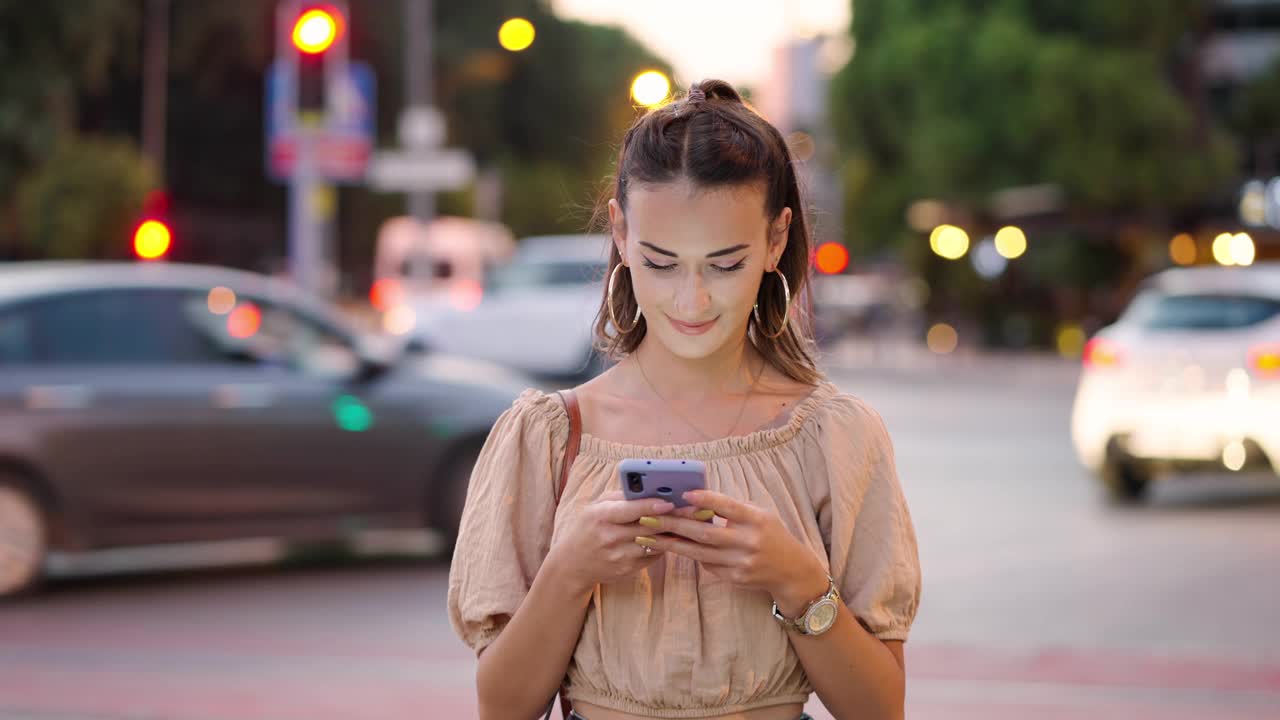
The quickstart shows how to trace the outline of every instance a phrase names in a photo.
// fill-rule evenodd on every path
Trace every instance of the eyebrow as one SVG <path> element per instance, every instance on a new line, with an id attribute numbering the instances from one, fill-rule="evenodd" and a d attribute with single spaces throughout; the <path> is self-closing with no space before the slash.
<path id="1" fill-rule="evenodd" d="M 709 253 L 704 257 L 708 258 L 712 258 L 731 254 L 740 250 L 751 247 L 745 243 L 734 246 Z M 640 244 L 653 250 L 654 251 L 670 257 L 678 257 L 677 253 L 661 248 L 647 242 L 641 241 Z"/>

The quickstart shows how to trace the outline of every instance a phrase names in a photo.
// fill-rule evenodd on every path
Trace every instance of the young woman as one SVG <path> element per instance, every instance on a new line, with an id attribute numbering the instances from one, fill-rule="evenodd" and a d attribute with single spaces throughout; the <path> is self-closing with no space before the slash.
<path id="1" fill-rule="evenodd" d="M 495 424 L 473 473 L 450 577 L 449 604 L 453 627 L 479 655 L 477 682 L 481 718 L 537 718 L 559 688 L 585 720 L 668 718 L 796 720 L 813 690 L 836 718 L 902 718 L 904 711 L 904 643 L 919 604 L 920 576 L 914 531 L 896 474 L 891 443 L 880 417 L 865 402 L 841 392 L 816 369 L 806 320 L 797 302 L 808 280 L 810 243 L 793 161 L 782 136 L 723 81 L 703 81 L 683 99 L 640 117 L 624 136 L 608 216 L 612 239 L 610 274 L 595 331 L 618 364 L 575 390 L 583 433 L 561 497 L 557 490 L 570 433 L 570 413 L 560 394 L 526 390 Z M 705 462 L 707 490 L 685 494 L 693 506 L 675 511 L 668 502 L 622 499 L 616 464 L 624 458 L 690 458 Z"/>

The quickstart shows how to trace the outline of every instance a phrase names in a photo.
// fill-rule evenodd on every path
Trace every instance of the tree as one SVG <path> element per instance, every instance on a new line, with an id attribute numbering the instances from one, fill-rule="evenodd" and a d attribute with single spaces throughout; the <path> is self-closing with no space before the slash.
<path id="1" fill-rule="evenodd" d="M 77 100 L 81 93 L 105 87 L 109 79 L 106 70 L 119 55 L 127 55 L 136 33 L 134 8 L 117 0 L 78 0 L 74 2 L 32 3 L 21 0 L 0 0 L 0 28 L 4 28 L 0 49 L 0 181 L 0 256 L 16 254 L 18 231 L 14 203 L 16 189 L 23 176 L 41 163 L 76 126 Z"/>
<path id="2" fill-rule="evenodd" d="M 854 247 L 863 253 L 908 247 L 918 266 L 937 261 L 920 248 L 923 238 L 905 227 L 904 212 L 914 199 L 939 199 L 977 230 L 995 221 L 987 212 L 992 192 L 1020 186 L 1050 184 L 1061 188 L 1066 202 L 1060 226 L 1044 229 L 1072 247 L 1066 254 L 1089 254 L 1142 226 L 1155 232 L 1170 214 L 1193 206 L 1232 175 L 1235 161 L 1228 136 L 1206 123 L 1191 98 L 1176 85 L 1180 45 L 1194 26 L 1201 4 L 1195 0 L 1004 0 L 1000 2 L 917 0 L 859 0 L 852 25 L 856 54 L 833 80 L 833 119 L 840 143 L 851 159 L 846 168 L 848 221 Z M 1102 259 L 1117 256 L 1107 249 L 1074 280 L 1086 285 L 1116 280 Z M 1132 268 L 1138 266 L 1142 247 L 1123 248 Z M 946 272 L 952 281 L 967 269 L 954 264 Z M 1050 269 L 1045 284 L 1060 283 Z M 937 302 L 957 299 L 938 292 Z"/>
<path id="3" fill-rule="evenodd" d="M 129 257 L 131 230 L 137 222 L 147 192 L 156 187 L 156 172 L 140 155 L 135 143 L 127 139 L 88 139 L 73 138 L 64 140 L 38 170 L 24 179 L 17 194 L 18 219 L 26 241 L 40 250 L 42 257 L 58 259 L 116 258 Z"/>

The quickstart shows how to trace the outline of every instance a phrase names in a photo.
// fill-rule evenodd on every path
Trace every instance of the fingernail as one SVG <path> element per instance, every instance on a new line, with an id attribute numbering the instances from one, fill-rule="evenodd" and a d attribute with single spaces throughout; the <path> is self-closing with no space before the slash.
<path id="1" fill-rule="evenodd" d="M 641 525 L 651 528 L 658 528 L 662 525 L 657 518 L 649 516 L 641 516 L 638 521 Z"/>
<path id="2" fill-rule="evenodd" d="M 660 513 L 668 511 L 676 507 L 672 503 L 665 501 L 657 501 L 652 505 L 654 512 Z"/>
<path id="3" fill-rule="evenodd" d="M 706 521 L 715 517 L 715 512 L 711 509 L 702 509 L 693 513 L 693 518 L 699 521 Z"/>
<path id="4" fill-rule="evenodd" d="M 656 545 L 656 539 L 652 537 L 646 536 L 638 536 L 634 539 L 636 543 L 642 546 L 652 546 Z"/>

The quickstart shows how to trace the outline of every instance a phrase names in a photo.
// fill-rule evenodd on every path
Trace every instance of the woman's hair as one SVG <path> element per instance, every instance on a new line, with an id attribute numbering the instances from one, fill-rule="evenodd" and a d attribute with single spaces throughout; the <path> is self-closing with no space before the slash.
<path id="1" fill-rule="evenodd" d="M 596 210 L 597 223 L 613 236 L 606 207 L 609 197 L 616 198 L 624 211 L 628 208 L 628 192 L 632 187 L 686 180 L 703 189 L 759 184 L 765 188 L 765 214 L 771 224 L 785 207 L 793 209 L 787 244 L 776 268 L 786 276 L 791 295 L 791 318 L 784 333 L 772 339 L 784 321 L 785 296 L 781 281 L 773 271 L 765 274 L 757 299 L 762 329 L 753 316 L 748 322 L 748 337 L 769 363 L 797 381 L 814 385 L 821 377 L 814 360 L 812 319 L 802 306 L 809 280 L 811 241 L 794 161 L 781 133 L 744 101 L 733 87 L 722 80 L 705 80 L 692 86 L 685 97 L 639 117 L 624 135 L 611 188 L 604 193 Z M 615 243 L 611 242 L 603 298 L 594 324 L 595 347 L 616 361 L 636 350 L 647 331 L 646 317 L 624 334 L 610 322 L 609 302 L 613 303 L 613 314 L 627 327 L 638 308 L 629 272 L 620 271 L 611 298 L 606 281 L 622 260 Z"/>

